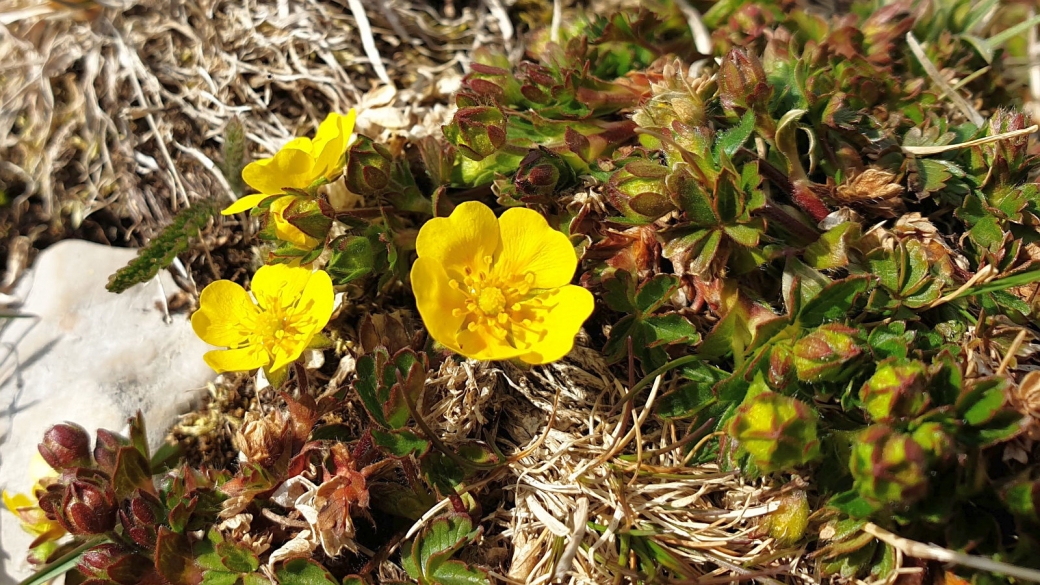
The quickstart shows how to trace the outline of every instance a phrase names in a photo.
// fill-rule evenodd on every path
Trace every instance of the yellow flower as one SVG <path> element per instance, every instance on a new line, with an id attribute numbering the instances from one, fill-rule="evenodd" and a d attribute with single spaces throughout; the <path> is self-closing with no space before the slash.
<path id="1" fill-rule="evenodd" d="M 29 494 L 12 494 L 5 490 L 1 493 L 4 506 L 19 518 L 22 529 L 35 537 L 31 548 L 59 539 L 66 532 L 57 521 L 48 520 L 44 512 L 40 507 L 34 492 L 37 486 L 47 479 L 58 475 L 37 452 L 30 463 L 28 471 L 33 486 Z"/>
<path id="2" fill-rule="evenodd" d="M 228 215 L 238 213 L 255 207 L 267 198 L 285 193 L 287 188 L 306 189 L 319 179 L 328 175 L 346 152 L 356 117 L 356 111 L 352 109 L 345 116 L 332 112 L 320 125 L 314 138 L 299 137 L 290 141 L 271 157 L 252 162 L 243 169 L 242 177 L 245 182 L 260 193 L 243 197 L 224 210 L 221 214 Z M 289 205 L 287 201 L 281 209 Z"/>
<path id="3" fill-rule="evenodd" d="M 569 284 L 577 267 L 575 251 L 565 235 L 552 229 L 539 213 L 523 208 L 510 208 L 497 219 L 491 209 L 479 202 L 464 202 L 448 218 L 433 218 L 421 227 L 416 244 L 418 258 L 411 270 L 412 286 L 420 313 L 431 337 L 459 354 L 481 360 L 498 360 L 516 358 L 531 364 L 542 364 L 561 359 L 572 349 L 575 335 L 594 308 L 593 295 L 583 288 Z"/>
<path id="4" fill-rule="evenodd" d="M 229 348 L 205 353 L 204 360 L 218 373 L 230 371 L 247 371 L 263 368 L 269 377 L 280 378 L 286 366 L 299 358 L 305 349 L 318 346 L 326 340 L 320 333 L 329 320 L 333 311 L 334 293 L 330 277 L 326 272 L 282 265 L 269 265 L 259 268 L 251 283 L 252 298 L 239 284 L 226 280 L 219 280 L 208 285 L 201 293 L 199 310 L 194 313 L 191 320 L 194 331 L 206 343 Z"/>

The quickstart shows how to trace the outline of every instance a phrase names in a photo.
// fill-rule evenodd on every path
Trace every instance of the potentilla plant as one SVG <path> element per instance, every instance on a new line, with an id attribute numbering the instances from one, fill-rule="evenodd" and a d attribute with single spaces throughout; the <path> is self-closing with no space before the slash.
<path id="1" fill-rule="evenodd" d="M 312 137 L 294 138 L 273 156 L 245 165 L 241 179 L 254 190 L 223 210 L 257 217 L 262 265 L 243 284 L 219 279 L 203 289 L 191 326 L 214 349 L 204 359 L 219 373 L 263 371 L 281 403 L 270 412 L 250 412 L 234 424 L 236 463 L 223 470 L 170 464 L 148 452 L 138 420 L 127 439 L 102 430 L 92 452 L 82 429 L 62 425 L 47 433 L 40 452 L 54 471 L 30 495 L 3 497 L 37 539 L 32 558 L 78 569 L 90 583 L 374 583 L 378 562 L 393 563 L 398 576 L 420 584 L 492 583 L 492 569 L 480 565 L 484 504 L 465 487 L 495 481 L 512 460 L 494 438 L 449 446 L 423 417 L 426 383 L 447 363 L 509 361 L 522 373 L 568 357 L 578 343 L 600 354 L 629 386 L 614 402 L 629 408 L 658 377 L 664 390 L 633 434 L 670 424 L 688 465 L 710 465 L 777 491 L 783 503 L 760 524 L 763 564 L 785 557 L 811 564 L 813 578 L 841 582 L 896 579 L 912 568 L 894 533 L 974 555 L 942 579 L 997 583 L 992 571 L 1038 565 L 1040 426 L 1024 374 L 1037 366 L 1040 198 L 1035 127 L 1015 106 L 1013 57 L 1021 58 L 1022 7 L 952 3 L 857 5 L 849 15 L 829 19 L 782 2 L 717 2 L 702 15 L 715 55 L 700 54 L 685 12 L 671 6 L 573 20 L 561 29 L 533 30 L 522 61 L 480 50 L 455 99 L 456 111 L 441 133 L 404 149 L 352 133 L 356 112 L 330 113 Z M 691 582 L 702 575 L 667 551 L 686 553 L 718 573 L 746 579 L 755 568 L 712 561 L 688 540 L 632 525 L 621 535 L 607 518 L 589 522 L 578 554 L 609 550 L 624 566 L 602 564 L 621 582 Z M 181 216 L 145 259 L 165 258 L 208 218 L 197 211 Z M 343 372 L 306 364 L 312 349 L 353 365 Z M 119 286 L 148 274 L 138 267 L 120 277 Z"/>

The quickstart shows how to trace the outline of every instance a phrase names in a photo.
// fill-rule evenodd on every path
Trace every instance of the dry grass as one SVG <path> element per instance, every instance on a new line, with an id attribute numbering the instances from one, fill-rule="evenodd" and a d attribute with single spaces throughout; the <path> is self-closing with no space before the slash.
<path id="1" fill-rule="evenodd" d="M 715 465 L 689 466 L 696 443 L 676 440 L 687 433 L 653 417 L 654 403 L 666 390 L 661 379 L 623 407 L 627 383 L 616 378 L 597 350 L 579 347 L 564 361 L 523 372 L 509 366 L 498 372 L 507 400 L 498 421 L 500 445 L 514 444 L 511 452 L 528 454 L 511 465 L 502 485 L 509 504 L 486 517 L 494 527 L 488 540 L 489 550 L 506 549 L 510 554 L 500 576 L 504 581 L 526 583 L 618 583 L 636 578 L 635 555 L 618 558 L 620 538 L 641 538 L 669 553 L 677 562 L 671 569 L 691 582 L 711 583 L 758 578 L 772 581 L 769 575 L 792 574 L 797 570 L 793 559 L 773 560 L 771 542 L 756 533 L 758 519 L 776 508 L 779 491 L 746 483 L 734 473 L 720 471 Z M 604 528 L 597 531 L 587 529 L 587 521 Z M 454 425 L 450 418 L 441 424 L 449 428 Z M 552 416 L 554 425 L 545 428 Z"/>
<path id="2" fill-rule="evenodd" d="M 95 3 L 91 0 L 11 0 L 0 12 L 0 192 L 12 202 L 0 219 L 0 244 L 5 257 L 21 235 L 38 249 L 65 237 L 79 237 L 117 245 L 137 245 L 166 223 L 173 212 L 202 198 L 227 198 L 232 192 L 217 165 L 226 126 L 234 116 L 241 120 L 255 156 L 267 156 L 294 135 L 312 131 L 328 111 L 364 107 L 357 129 L 375 138 L 423 135 L 439 121 L 474 48 L 504 42 L 494 2 L 447 2 L 437 11 L 422 1 L 398 0 L 368 4 L 369 53 L 377 51 L 392 87 L 380 82 L 366 52 L 359 23 L 346 0 L 204 0 L 198 1 L 154 0 Z"/>

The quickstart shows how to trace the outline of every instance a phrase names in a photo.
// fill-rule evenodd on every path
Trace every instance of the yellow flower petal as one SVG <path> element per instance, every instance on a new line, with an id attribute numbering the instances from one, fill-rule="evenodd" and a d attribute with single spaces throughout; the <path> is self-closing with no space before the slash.
<path id="1" fill-rule="evenodd" d="M 491 209 L 480 202 L 470 201 L 458 205 L 449 217 L 431 219 L 422 226 L 417 237 L 416 248 L 419 257 L 429 259 L 442 265 L 450 277 L 457 278 L 464 268 L 468 267 L 475 272 L 485 267 L 482 259 L 494 256 L 501 244 L 498 221 Z"/>
<path id="2" fill-rule="evenodd" d="M 262 266 L 254 275 L 250 285 L 251 291 L 257 302 L 262 309 L 271 309 L 277 306 L 286 308 L 295 304 L 302 294 L 313 272 L 309 268 L 293 267 L 280 264 Z"/>
<path id="3" fill-rule="evenodd" d="M 315 161 L 315 168 L 323 175 L 327 175 L 339 161 L 346 151 L 356 118 L 356 111 L 352 108 L 345 116 L 334 112 L 329 114 L 319 127 L 314 138 L 311 151 Z"/>
<path id="4" fill-rule="evenodd" d="M 546 305 L 551 307 L 542 324 L 545 329 L 544 337 L 533 347 L 531 352 L 520 356 L 521 361 L 532 364 L 545 364 L 561 359 L 567 355 L 573 347 L 575 336 L 584 322 L 591 314 L 594 308 L 594 297 L 589 291 L 579 286 L 566 285 L 544 298 Z"/>
<path id="5" fill-rule="evenodd" d="M 222 215 L 231 215 L 249 210 L 257 206 L 271 195 L 260 193 L 246 196 L 238 199 L 228 207 L 221 212 Z"/>
<path id="6" fill-rule="evenodd" d="M 19 514 L 18 509 L 20 508 L 33 507 L 36 503 L 34 500 L 25 494 L 17 493 L 12 494 L 6 490 L 3 490 L 2 495 L 2 499 L 6 508 L 12 513 L 17 515 Z"/>
<path id="7" fill-rule="evenodd" d="M 193 329 L 202 340 L 212 345 L 234 347 L 247 341 L 258 316 L 259 310 L 246 291 L 238 284 L 227 280 L 219 280 L 209 284 L 200 294 L 200 308 L 192 316 L 191 321 Z"/>
<path id="8" fill-rule="evenodd" d="M 270 358 L 261 346 L 256 345 L 237 349 L 217 350 L 207 352 L 203 357 L 206 363 L 218 373 L 233 371 L 250 371 L 265 366 L 270 362 Z"/>
<path id="9" fill-rule="evenodd" d="M 306 250 L 312 250 L 321 242 L 317 239 L 310 236 L 285 219 L 284 212 L 298 197 L 288 196 L 277 199 L 270 205 L 270 211 L 273 221 L 275 230 L 275 234 L 280 240 L 291 243 L 300 248 Z"/>
<path id="10" fill-rule="evenodd" d="M 537 212 L 526 208 L 511 208 L 503 213 L 499 220 L 502 243 L 502 249 L 496 261 L 494 269 L 496 274 L 517 275 L 533 273 L 534 277 L 532 288 L 537 289 L 557 288 L 570 283 L 577 266 L 577 258 L 573 247 L 565 235 L 551 228 L 543 216 Z"/>
<path id="11" fill-rule="evenodd" d="M 286 188 L 306 189 L 322 174 L 315 171 L 315 161 L 310 152 L 312 147 L 310 138 L 295 138 L 284 146 L 274 157 L 259 160 L 249 164 L 242 170 L 242 178 L 249 186 L 266 195 L 282 194 Z"/>
<path id="12" fill-rule="evenodd" d="M 527 349 L 519 349 L 510 345 L 503 340 L 497 339 L 480 331 L 470 331 L 464 328 L 457 336 L 459 348 L 458 353 L 470 358 L 480 360 L 505 360 L 518 357 L 525 353 Z"/>
<path id="13" fill-rule="evenodd" d="M 28 474 L 30 479 L 34 485 L 40 482 L 43 478 L 56 477 L 59 475 L 46 461 L 38 451 L 32 455 L 28 468 Z"/>
<path id="14" fill-rule="evenodd" d="M 327 272 L 320 270 L 311 273 L 293 312 L 293 318 L 297 320 L 306 319 L 313 322 L 312 331 L 316 334 L 327 324 L 333 312 L 335 295 L 331 279 Z"/>
<path id="15" fill-rule="evenodd" d="M 457 353 L 462 353 L 455 338 L 466 316 L 461 312 L 465 302 L 465 295 L 449 286 L 449 279 L 442 265 L 433 259 L 426 257 L 419 257 L 411 268 L 411 279 L 412 287 L 416 294 L 417 307 L 428 332 L 433 339 Z M 458 308 L 458 316 L 452 313 Z"/>

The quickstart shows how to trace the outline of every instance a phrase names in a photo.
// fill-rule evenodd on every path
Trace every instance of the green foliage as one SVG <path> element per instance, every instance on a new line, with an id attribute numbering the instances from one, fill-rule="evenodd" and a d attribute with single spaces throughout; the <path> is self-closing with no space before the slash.
<path id="1" fill-rule="evenodd" d="M 156 236 L 144 247 L 139 250 L 137 257 L 111 276 L 106 287 L 110 292 L 119 293 L 123 292 L 136 284 L 146 282 L 152 278 L 162 269 L 170 265 L 178 254 L 187 251 L 192 240 L 217 212 L 219 208 L 214 202 L 202 201 L 180 211 L 171 223 L 160 234 Z"/>
<path id="2" fill-rule="evenodd" d="M 421 585 L 470 585 L 491 584 L 490 577 L 486 571 L 451 558 L 463 546 L 476 540 L 482 531 L 479 527 L 475 528 L 469 516 L 465 514 L 453 513 L 435 519 L 427 524 L 414 539 L 404 544 L 402 548 L 402 565 L 409 575 Z"/>

